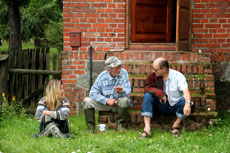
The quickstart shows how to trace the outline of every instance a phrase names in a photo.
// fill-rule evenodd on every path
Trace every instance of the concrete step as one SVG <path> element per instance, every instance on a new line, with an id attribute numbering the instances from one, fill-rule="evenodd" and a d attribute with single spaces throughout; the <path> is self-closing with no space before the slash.
<path id="1" fill-rule="evenodd" d="M 183 126 L 186 130 L 195 130 L 203 128 L 205 128 L 209 125 L 214 124 L 216 124 L 217 120 L 216 117 L 216 112 L 210 111 L 209 112 L 205 112 L 193 113 L 191 115 L 184 119 Z M 154 128 L 159 128 L 171 130 L 173 124 L 176 119 L 176 116 L 170 115 L 165 115 L 155 114 L 151 122 L 151 127 Z M 143 117 L 141 117 L 141 111 L 129 111 L 128 114 L 126 123 L 129 128 L 136 128 L 136 129 L 145 127 L 144 126 Z M 107 124 L 108 128 L 116 128 L 117 126 L 117 119 L 118 115 L 117 113 L 109 112 L 99 112 L 99 116 L 98 121 L 99 125 L 101 123 Z"/>

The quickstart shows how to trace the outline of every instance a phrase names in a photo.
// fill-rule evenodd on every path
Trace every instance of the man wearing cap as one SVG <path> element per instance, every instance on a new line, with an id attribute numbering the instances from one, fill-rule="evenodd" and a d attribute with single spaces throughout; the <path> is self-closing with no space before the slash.
<path id="1" fill-rule="evenodd" d="M 86 97 L 83 102 L 83 107 L 84 107 L 86 123 L 88 127 L 88 132 L 91 133 L 95 132 L 95 110 L 98 111 L 107 111 L 118 112 L 117 129 L 119 131 L 123 131 L 125 130 L 125 126 L 127 110 L 131 103 L 130 98 L 131 87 L 130 84 L 127 71 L 126 70 L 122 68 L 122 63 L 117 57 L 113 56 L 110 56 L 105 62 L 106 70 L 100 73 L 92 87 L 89 94 L 89 97 Z"/>
<path id="2" fill-rule="evenodd" d="M 180 125 L 184 117 L 190 115 L 191 111 L 191 97 L 186 80 L 183 74 L 175 70 L 169 68 L 169 64 L 167 60 L 163 57 L 159 57 L 154 61 L 152 66 L 153 70 L 147 77 L 145 86 L 144 90 L 145 92 L 143 100 L 142 109 L 142 115 L 144 118 L 144 123 L 145 125 L 143 133 L 140 136 L 140 138 L 151 137 L 151 128 L 150 123 L 153 116 L 155 112 L 166 114 L 176 115 L 177 117 L 176 121 L 173 124 L 173 131 L 172 129 L 173 136 L 178 137 L 180 134 Z"/>

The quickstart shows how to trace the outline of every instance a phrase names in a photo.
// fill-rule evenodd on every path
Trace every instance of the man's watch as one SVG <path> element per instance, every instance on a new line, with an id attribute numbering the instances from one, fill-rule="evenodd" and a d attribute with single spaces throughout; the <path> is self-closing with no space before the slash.
<path id="1" fill-rule="evenodd" d="M 191 101 L 185 101 L 186 103 L 191 104 Z"/>

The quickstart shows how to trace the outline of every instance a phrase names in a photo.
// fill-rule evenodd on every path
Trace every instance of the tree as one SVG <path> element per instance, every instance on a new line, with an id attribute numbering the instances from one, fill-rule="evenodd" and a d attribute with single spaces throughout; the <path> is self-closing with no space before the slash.
<path id="1" fill-rule="evenodd" d="M 50 43 L 56 42 L 53 44 L 59 48 L 62 44 L 62 39 L 58 39 L 52 40 L 48 37 L 51 35 L 55 35 L 54 33 L 56 32 L 56 37 L 58 34 L 58 38 L 62 37 L 62 32 L 60 32 L 60 27 L 62 27 L 62 0 L 0 0 L 0 36 L 7 40 L 9 39 L 9 50 L 16 49 L 21 49 L 22 45 L 21 41 L 27 41 L 31 39 L 42 39 L 49 40 Z M 52 26 L 57 30 L 53 30 L 51 24 L 56 26 Z M 52 33 L 47 30 L 48 29 L 52 29 Z"/>
<path id="2" fill-rule="evenodd" d="M 54 46 L 59 50 L 57 51 L 62 51 L 63 47 L 63 24 L 62 20 L 59 20 L 59 22 L 54 22 L 52 21 L 48 26 L 45 31 L 45 37 L 50 45 L 51 43 L 53 47 Z"/>
<path id="3" fill-rule="evenodd" d="M 1 3 L 6 5 L 8 9 L 9 27 L 9 51 L 15 50 L 18 49 L 22 49 L 21 36 L 21 30 L 20 17 L 20 13 L 19 8 L 22 6 L 26 6 L 28 4 L 29 0 L 1 0 Z"/>
<path id="4" fill-rule="evenodd" d="M 57 22 L 62 18 L 60 8 L 59 10 L 58 3 L 56 3 L 56 0 L 31 0 L 29 5 L 28 8 L 24 9 L 22 12 L 22 21 L 21 19 L 22 25 L 22 37 L 24 41 L 27 41 L 32 38 L 44 38 L 45 36 L 45 30 L 48 26 L 50 24 L 53 22 Z"/>

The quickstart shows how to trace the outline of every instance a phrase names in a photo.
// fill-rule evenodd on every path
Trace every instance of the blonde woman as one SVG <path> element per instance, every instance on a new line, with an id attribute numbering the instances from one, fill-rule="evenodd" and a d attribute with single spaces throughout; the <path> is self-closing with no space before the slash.
<path id="1" fill-rule="evenodd" d="M 41 99 L 38 103 L 35 116 L 36 120 L 40 122 L 40 132 L 39 136 L 45 136 L 64 137 L 69 137 L 69 129 L 68 120 L 67 120 L 70 110 L 70 105 L 69 101 L 65 98 L 64 97 L 64 92 L 63 87 L 60 80 L 50 80 L 46 88 L 46 96 Z"/>

